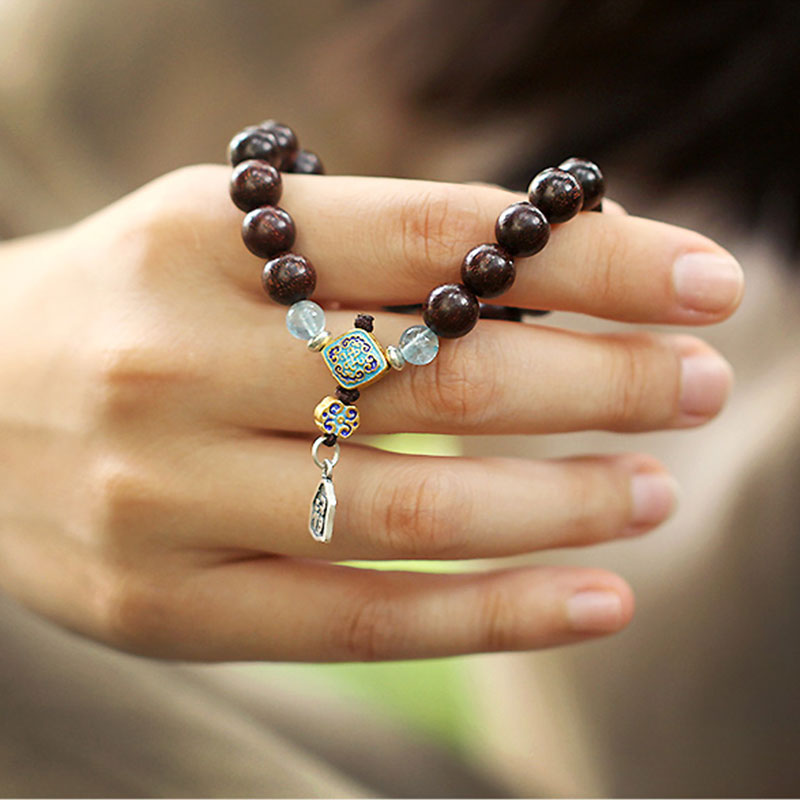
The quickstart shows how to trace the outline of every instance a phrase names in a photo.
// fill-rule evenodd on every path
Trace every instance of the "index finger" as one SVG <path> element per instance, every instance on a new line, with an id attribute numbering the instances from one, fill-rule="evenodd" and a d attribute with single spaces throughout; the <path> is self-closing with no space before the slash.
<path id="1" fill-rule="evenodd" d="M 364 309 L 423 302 L 435 285 L 460 281 L 460 265 L 466 253 L 478 244 L 494 241 L 494 226 L 498 214 L 520 196 L 496 187 L 368 177 L 286 175 L 281 205 L 296 221 L 297 239 L 293 250 L 307 257 L 317 268 L 316 299 Z M 516 259 L 516 282 L 497 302 L 514 306 L 573 311 L 630 322 L 702 325 L 723 320 L 737 308 L 743 292 L 743 272 L 734 258 L 713 241 L 691 230 L 629 215 L 582 213 L 568 223 L 553 226 L 548 246 L 534 256 Z M 229 200 L 227 185 L 229 170 L 221 165 L 185 169 L 171 179 L 180 186 L 168 186 L 175 199 L 167 207 L 188 225 L 193 249 L 201 248 L 211 264 L 240 286 L 261 294 L 260 275 L 263 260 L 251 255 L 239 237 L 242 215 Z"/>

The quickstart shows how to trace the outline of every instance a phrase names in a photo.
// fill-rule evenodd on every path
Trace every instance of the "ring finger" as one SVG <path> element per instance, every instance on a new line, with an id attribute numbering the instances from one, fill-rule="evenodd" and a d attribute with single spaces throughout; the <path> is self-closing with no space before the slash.
<path id="1" fill-rule="evenodd" d="M 119 494 L 113 519 L 122 539 L 127 530 L 171 531 L 170 540 L 177 547 L 209 552 L 210 560 L 229 552 L 265 553 L 340 560 L 351 559 L 441 558 L 454 559 L 498 557 L 553 547 L 585 545 L 645 532 L 667 517 L 674 506 L 674 482 L 657 461 L 645 455 L 600 456 L 540 462 L 503 458 L 442 458 L 400 455 L 353 445 L 334 471 L 338 503 L 335 535 L 328 546 L 319 545 L 307 532 L 310 499 L 320 478 L 305 440 L 267 437 L 254 433 L 170 450 L 160 449 L 156 463 L 143 463 L 114 480 Z"/>

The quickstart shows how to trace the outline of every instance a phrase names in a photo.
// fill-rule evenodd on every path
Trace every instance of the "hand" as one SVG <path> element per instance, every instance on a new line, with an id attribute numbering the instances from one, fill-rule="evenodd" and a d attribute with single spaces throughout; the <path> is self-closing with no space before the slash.
<path id="1" fill-rule="evenodd" d="M 547 462 L 396 455 L 347 442 L 335 474 L 339 504 L 333 543 L 320 545 L 307 532 L 308 508 L 320 474 L 310 458 L 314 405 L 335 386 L 321 359 L 286 332 L 285 309 L 269 301 L 260 286 L 261 263 L 239 241 L 241 214 L 229 201 L 225 166 L 201 166 L 169 174 L 69 229 L 0 246 L 0 587 L 37 611 L 90 637 L 139 654 L 187 659 L 343 660 L 424 657 L 489 650 L 543 648 L 619 630 L 632 616 L 632 593 L 621 577 L 596 569 L 537 567 L 449 575 L 364 570 L 328 563 L 348 559 L 476 559 L 599 542 L 645 532 L 668 516 L 674 503 L 673 481 L 655 460 L 645 455 L 597 456 Z M 719 411 L 730 388 L 730 367 L 695 337 L 632 333 L 585 335 L 545 326 L 482 320 L 466 338 L 444 341 L 434 363 L 392 374 L 362 393 L 361 432 L 422 431 L 473 434 L 527 434 L 601 428 L 618 432 L 701 425 Z M 518 196 L 497 188 L 383 179 L 286 175 L 282 205 L 295 217 L 299 233 L 296 248 L 318 267 L 316 299 L 326 308 L 328 328 L 335 333 L 351 328 L 354 312 L 423 300 L 435 285 L 457 279 L 460 260 L 470 247 L 491 239 L 495 217 Z M 555 230 L 545 251 L 519 263 L 516 285 L 500 302 L 525 307 L 563 309 L 630 322 L 704 325 L 732 314 L 742 295 L 741 270 L 722 249 L 697 233 L 619 213 L 585 213 Z M 414 319 L 376 310 L 375 335 L 387 345 Z"/>

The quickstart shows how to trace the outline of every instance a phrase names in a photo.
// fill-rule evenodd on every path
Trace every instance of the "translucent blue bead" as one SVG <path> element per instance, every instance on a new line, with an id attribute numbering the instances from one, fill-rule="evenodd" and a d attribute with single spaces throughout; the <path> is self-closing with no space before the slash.
<path id="1" fill-rule="evenodd" d="M 425 365 L 431 362 L 437 355 L 439 348 L 439 340 L 437 336 L 431 329 L 424 325 L 416 325 L 406 329 L 402 334 L 399 340 L 399 349 L 407 362 L 417 365 Z"/>
<path id="2" fill-rule="evenodd" d="M 313 301 L 307 300 L 301 300 L 291 305 L 287 312 L 286 321 L 287 327 L 292 336 L 302 340 L 309 340 L 324 329 L 325 321 L 325 315 L 323 309 Z"/>

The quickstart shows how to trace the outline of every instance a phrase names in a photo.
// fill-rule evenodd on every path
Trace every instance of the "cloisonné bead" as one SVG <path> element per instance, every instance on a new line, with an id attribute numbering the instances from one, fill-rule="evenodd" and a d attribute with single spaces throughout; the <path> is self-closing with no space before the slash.
<path id="1" fill-rule="evenodd" d="M 234 169 L 231 175 L 229 189 L 231 198 L 238 208 L 246 212 L 265 205 L 274 206 L 279 202 L 282 192 L 282 180 L 279 171 L 268 162 L 257 160 L 246 160 L 238 164 Z"/>
<path id="2" fill-rule="evenodd" d="M 566 171 L 575 176 L 581 186 L 583 193 L 583 199 L 582 210 L 593 210 L 600 205 L 605 193 L 605 182 L 604 177 L 599 167 L 588 159 L 570 158 L 559 165 L 559 169 Z"/>
<path id="3" fill-rule="evenodd" d="M 299 148 L 297 136 L 291 128 L 274 120 L 266 120 L 260 124 L 259 128 L 263 129 L 271 133 L 275 138 L 277 142 L 279 150 L 279 162 L 276 166 L 282 170 L 289 170 L 294 163 Z"/>
<path id="4" fill-rule="evenodd" d="M 243 161 L 253 159 L 263 160 L 278 168 L 280 162 L 281 152 L 277 139 L 272 133 L 257 126 L 252 126 L 237 133 L 230 142 L 228 148 L 228 159 L 234 167 Z"/>
<path id="5" fill-rule="evenodd" d="M 287 312 L 286 319 L 287 328 L 294 337 L 302 340 L 309 341 L 324 331 L 325 321 L 324 310 L 316 303 L 310 300 L 302 300 L 291 305 Z"/>
<path id="6" fill-rule="evenodd" d="M 473 293 L 462 284 L 443 284 L 433 289 L 429 295 L 423 309 L 423 320 L 430 329 L 439 336 L 446 338 L 457 338 L 465 335 L 473 329 L 479 317 L 479 302 Z"/>
<path id="7" fill-rule="evenodd" d="M 356 406 L 347 404 L 332 396 L 327 396 L 319 402 L 314 411 L 314 417 L 316 425 L 323 433 L 345 439 L 352 435 L 357 429 L 360 423 L 358 410 Z"/>
<path id="8" fill-rule="evenodd" d="M 290 172 L 301 174 L 324 174 L 324 168 L 320 159 L 315 153 L 305 150 L 300 150 L 297 154 Z"/>
<path id="9" fill-rule="evenodd" d="M 295 227 L 291 216 L 283 209 L 271 206 L 266 206 L 250 211 L 244 218 L 242 224 L 242 237 L 245 244 L 250 251 L 261 258 L 270 258 L 291 248 L 295 240 Z"/>
<path id="10" fill-rule="evenodd" d="M 581 210 L 583 202 L 583 193 L 578 179 L 570 173 L 556 168 L 549 168 L 541 172 L 534 177 L 529 187 L 529 200 L 541 210 L 550 223 L 560 223 L 565 222 L 572 218 Z"/>
<path id="11" fill-rule="evenodd" d="M 503 293 L 513 284 L 516 272 L 513 259 L 500 245 L 490 244 L 481 244 L 469 251 L 465 257 L 461 269 L 461 276 L 463 284 L 473 293 L 480 297 L 494 297 Z"/>
<path id="12" fill-rule="evenodd" d="M 324 362 L 339 385 L 348 389 L 360 389 L 382 378 L 390 368 L 383 349 L 375 337 L 369 332 L 361 328 L 354 328 L 331 340 L 322 350 L 321 354 Z"/>
<path id="13" fill-rule="evenodd" d="M 266 263 L 262 272 L 262 285 L 271 298 L 277 302 L 286 305 L 291 305 L 301 300 L 307 299 L 314 291 L 316 284 L 316 275 L 313 265 L 304 257 L 291 253 L 287 253 L 271 260 Z"/>
<path id="14" fill-rule="evenodd" d="M 438 355 L 439 343 L 437 335 L 425 325 L 416 325 L 408 328 L 401 334 L 398 349 L 406 362 L 420 366 L 430 363 Z"/>
<path id="15" fill-rule="evenodd" d="M 497 241 L 512 257 L 526 257 L 534 255 L 543 249 L 549 240 L 550 232 L 550 226 L 543 212 L 531 203 L 525 202 L 519 202 L 507 207 L 498 217 L 495 228 L 495 234 Z"/>

